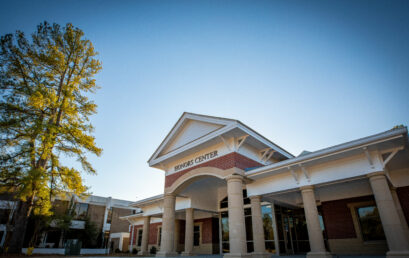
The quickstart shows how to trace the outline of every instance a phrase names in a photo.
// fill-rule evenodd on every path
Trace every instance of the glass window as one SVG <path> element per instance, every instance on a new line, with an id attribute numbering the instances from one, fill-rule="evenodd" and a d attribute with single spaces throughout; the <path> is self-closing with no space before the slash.
<path id="1" fill-rule="evenodd" d="M 271 205 L 265 205 L 264 207 L 263 205 L 261 209 L 262 213 L 263 226 L 264 230 L 265 240 L 274 240 L 273 224 L 271 208 Z"/>
<path id="2" fill-rule="evenodd" d="M 0 209 L 0 224 L 7 224 L 8 220 L 9 220 L 10 212 L 12 210 L 8 209 Z"/>
<path id="3" fill-rule="evenodd" d="M 141 245 L 142 239 L 143 229 L 139 229 L 138 232 L 137 246 L 140 247 Z"/>
<path id="4" fill-rule="evenodd" d="M 378 210 L 376 206 L 367 206 L 365 207 L 361 207 L 357 208 L 357 213 L 358 215 L 361 228 L 362 236 L 364 240 L 364 241 L 385 240 L 385 237 L 381 222 L 379 215 Z"/>
<path id="5" fill-rule="evenodd" d="M 227 208 L 228 206 L 228 199 L 226 196 L 220 203 L 220 208 Z"/>
<path id="6" fill-rule="evenodd" d="M 195 225 L 194 228 L 194 246 L 199 246 L 200 244 L 200 225 Z"/>
<path id="7" fill-rule="evenodd" d="M 222 212 L 221 215 L 222 238 L 222 241 L 229 241 L 229 232 L 228 217 L 228 213 L 226 212 Z"/>
<path id="8" fill-rule="evenodd" d="M 74 219 L 79 220 L 85 220 L 87 216 L 88 210 L 88 204 L 84 203 L 76 203 L 75 206 L 74 215 Z"/>
<path id="9" fill-rule="evenodd" d="M 158 246 L 162 245 L 161 244 L 161 239 L 162 231 L 162 227 L 159 227 L 158 230 L 159 231 L 158 238 Z"/>

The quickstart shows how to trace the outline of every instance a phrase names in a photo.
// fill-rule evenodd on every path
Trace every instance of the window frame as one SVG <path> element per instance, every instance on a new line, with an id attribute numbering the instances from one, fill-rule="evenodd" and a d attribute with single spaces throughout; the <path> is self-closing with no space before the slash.
<path id="1" fill-rule="evenodd" d="M 203 229 L 202 224 L 204 223 L 200 222 L 196 222 L 195 224 L 194 222 L 193 233 L 193 247 L 200 247 L 202 244 L 202 227 Z M 195 233 L 194 228 L 195 226 L 199 226 L 199 245 L 195 245 L 194 240 L 194 235 Z"/>
<path id="2" fill-rule="evenodd" d="M 354 227 L 357 239 L 358 239 L 364 244 L 374 244 L 385 243 L 386 245 L 386 239 L 384 240 L 364 240 L 363 234 L 362 232 L 361 225 L 358 213 L 358 208 L 368 207 L 369 206 L 373 206 L 377 207 L 376 202 L 374 201 L 366 201 L 364 202 L 348 203 L 347 206 L 350 210 L 352 217 Z M 383 228 L 382 220 L 381 224 Z"/>
<path id="3" fill-rule="evenodd" d="M 137 231 L 137 238 L 136 245 L 137 247 L 141 247 L 142 245 L 143 229 L 144 228 L 138 228 Z M 140 239 L 140 244 L 139 242 Z"/>
<path id="4" fill-rule="evenodd" d="M 157 232 L 157 242 L 156 242 L 158 247 L 160 248 L 161 244 L 162 228 L 161 224 L 159 227 L 158 225 Z"/>

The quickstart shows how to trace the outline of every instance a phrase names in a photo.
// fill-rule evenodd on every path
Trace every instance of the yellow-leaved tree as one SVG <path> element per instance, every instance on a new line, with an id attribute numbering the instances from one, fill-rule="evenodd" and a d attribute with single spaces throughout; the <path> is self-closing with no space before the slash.
<path id="1" fill-rule="evenodd" d="M 101 69 L 101 64 L 97 58 L 97 53 L 89 40 L 85 39 L 83 31 L 68 23 L 65 27 L 45 22 L 40 24 L 29 39 L 20 31 L 2 36 L 0 46 L 0 190 L 13 193 L 19 204 L 15 212 L 12 235 L 8 244 L 10 253 L 20 253 L 30 213 L 50 215 L 51 196 L 67 192 L 81 195 L 88 189 L 83 183 L 82 172 L 93 174 L 97 173 L 87 159 L 88 152 L 100 156 L 102 149 L 96 146 L 89 117 L 96 113 L 96 104 L 88 97 L 98 89 L 94 77 Z M 83 171 L 62 164 L 62 156 L 74 157 L 81 163 Z"/>

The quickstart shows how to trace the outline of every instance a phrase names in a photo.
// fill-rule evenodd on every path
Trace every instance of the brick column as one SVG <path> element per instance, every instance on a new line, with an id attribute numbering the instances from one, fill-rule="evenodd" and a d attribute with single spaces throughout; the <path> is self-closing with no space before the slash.
<path id="1" fill-rule="evenodd" d="M 156 256 L 175 256 L 178 254 L 174 250 L 174 241 L 175 219 L 175 204 L 176 196 L 173 194 L 167 193 L 164 197 L 163 207 L 162 228 L 161 246 L 159 251 Z"/>
<path id="2" fill-rule="evenodd" d="M 272 255 L 268 253 L 267 254 L 265 247 L 265 240 L 263 224 L 262 218 L 261 207 L 261 201 L 260 196 L 250 196 L 251 204 L 251 208 L 252 224 L 254 251 L 252 254 L 253 257 L 262 258 L 266 258 L 270 256 Z"/>
<path id="3" fill-rule="evenodd" d="M 193 248 L 194 228 L 194 212 L 193 208 L 189 208 L 185 210 L 186 212 L 185 241 L 185 249 L 183 253 L 181 254 L 184 256 L 192 256 L 193 254 Z"/>
<path id="4" fill-rule="evenodd" d="M 389 250 L 386 254 L 387 257 L 409 257 L 409 245 L 401 222 L 398 213 L 397 209 L 395 204 L 387 181 L 384 172 L 376 172 L 367 175 L 369 178 L 370 184 L 374 195 L 386 238 L 388 244 Z"/>
<path id="5" fill-rule="evenodd" d="M 148 244 L 149 237 L 150 223 L 150 216 L 145 216 L 144 219 L 144 221 L 142 233 L 142 238 L 141 249 L 138 253 L 138 255 L 149 255 Z"/>
<path id="6" fill-rule="evenodd" d="M 247 251 L 246 234 L 244 214 L 243 199 L 243 176 L 239 175 L 231 175 L 226 178 L 227 182 L 228 204 L 229 235 L 230 253 L 225 255 L 225 257 L 233 258 L 248 256 Z"/>
<path id="7" fill-rule="evenodd" d="M 315 194 L 314 191 L 313 186 L 305 186 L 300 188 L 302 196 L 307 226 L 308 232 L 309 240 L 311 251 L 307 253 L 307 258 L 330 258 L 333 256 L 328 252 L 326 251 L 322 232 L 319 221 L 318 212 L 316 204 Z"/>

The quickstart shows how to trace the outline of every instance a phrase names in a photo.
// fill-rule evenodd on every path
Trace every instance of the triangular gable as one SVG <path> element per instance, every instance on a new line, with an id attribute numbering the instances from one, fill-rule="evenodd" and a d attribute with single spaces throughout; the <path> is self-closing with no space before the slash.
<path id="1" fill-rule="evenodd" d="M 179 131 L 173 138 L 159 154 L 158 156 L 161 156 L 179 148 L 212 132 L 225 126 L 225 125 L 210 123 L 197 120 L 186 119 L 184 123 L 179 130 Z"/>
<path id="2" fill-rule="evenodd" d="M 161 157 L 179 149 L 193 142 L 211 134 L 215 133 L 220 130 L 230 125 L 236 124 L 236 122 L 238 121 L 224 118 L 213 117 L 185 112 L 180 118 L 155 152 L 149 160 L 150 165 L 157 159 Z"/>

